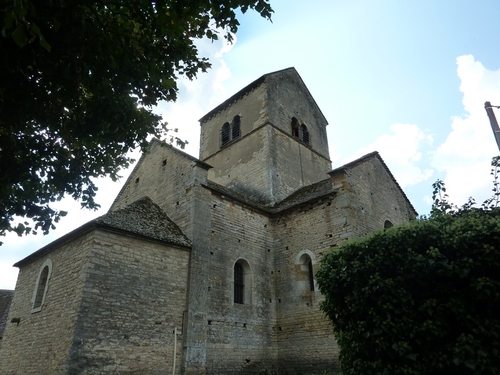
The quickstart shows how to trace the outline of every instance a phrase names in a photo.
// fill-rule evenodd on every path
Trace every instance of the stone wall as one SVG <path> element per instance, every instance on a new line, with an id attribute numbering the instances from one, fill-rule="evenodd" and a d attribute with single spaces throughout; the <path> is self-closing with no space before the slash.
<path id="1" fill-rule="evenodd" d="M 207 350 L 207 373 L 215 375 L 222 374 L 250 374 L 275 373 L 278 369 L 277 359 L 274 275 L 274 251 L 270 231 L 269 218 L 265 215 L 214 193 L 211 203 L 212 227 L 210 241 L 210 254 L 206 287 L 208 310 L 207 323 L 208 327 Z M 239 260 L 244 260 L 250 266 L 251 280 L 245 280 L 245 304 L 234 303 L 234 265 Z"/>
<path id="2" fill-rule="evenodd" d="M 331 169 L 331 163 L 329 159 L 324 157 L 315 150 L 314 145 L 308 146 L 298 141 L 293 137 L 279 129 L 272 127 L 268 127 L 269 150 L 270 160 L 272 160 L 272 166 L 268 171 L 271 179 L 272 193 L 276 201 L 282 200 L 300 188 L 304 187 L 328 178 L 327 174 Z"/>
<path id="3" fill-rule="evenodd" d="M 12 322 L 8 325 L 0 353 L 0 374 L 109 374 L 113 373 L 171 374 L 174 355 L 174 329 L 177 329 L 176 367 L 179 374 L 181 369 L 183 315 L 186 308 L 186 298 L 188 275 L 189 251 L 112 232 L 95 229 L 21 267 L 15 295 L 8 320 L 20 319 L 19 326 Z M 52 260 L 52 271 L 44 304 L 40 312 L 32 313 L 32 297 L 39 271 L 46 259 Z"/>
<path id="4" fill-rule="evenodd" d="M 69 374 L 171 374 L 174 360 L 174 330 L 177 329 L 176 367 L 179 374 L 181 366 L 183 315 L 185 309 L 188 277 L 189 250 L 171 247 L 162 244 L 102 230 L 97 230 L 87 266 L 88 270 L 83 288 L 83 295 L 69 360 Z"/>
<path id="5" fill-rule="evenodd" d="M 331 169 L 331 162 L 315 151 L 313 147 L 303 144 L 289 134 L 269 124 L 265 124 L 249 135 L 225 147 L 222 152 L 217 153 L 204 160 L 215 168 L 208 171 L 208 179 L 231 189 L 264 204 L 278 202 L 300 188 L 327 178 L 327 174 Z"/>
<path id="6" fill-rule="evenodd" d="M 343 241 L 353 238 L 357 238 L 383 228 L 386 220 L 395 225 L 408 222 L 414 215 L 413 209 L 404 196 L 400 189 L 378 157 L 372 157 L 343 171 L 339 171 L 331 181 L 340 188 L 334 195 L 301 205 L 273 218 L 271 224 L 274 241 L 277 320 L 277 333 L 280 371 L 288 370 L 287 374 L 310 374 L 319 373 L 325 370 L 339 371 L 338 357 L 339 349 L 334 338 L 331 325 L 318 306 L 323 298 L 318 290 L 311 291 L 309 283 L 307 267 L 301 263 L 301 256 L 305 254 L 312 260 L 314 270 L 319 263 L 324 253 L 340 245 Z"/>
<path id="7" fill-rule="evenodd" d="M 221 141 L 220 132 L 222 127 L 225 122 L 232 122 L 234 116 L 239 115 L 241 120 L 240 137 L 244 137 L 267 122 L 267 113 L 265 109 L 267 98 L 266 88 L 264 84 L 261 84 L 229 104 L 217 113 L 201 122 L 200 155 L 201 160 L 211 164 L 208 159 L 221 150 Z"/>
<path id="8" fill-rule="evenodd" d="M 207 300 L 206 283 L 208 275 L 207 270 L 210 248 L 211 217 L 210 212 L 210 192 L 201 186 L 207 182 L 207 170 L 209 166 L 190 156 L 169 146 L 162 145 L 156 141 L 152 143 L 151 150 L 143 155 L 112 206 L 111 211 L 123 207 L 144 196 L 148 196 L 164 210 L 167 214 L 183 231 L 192 241 L 192 246 L 189 264 L 189 289 L 186 298 L 186 302 L 189 306 L 185 316 L 182 362 L 184 363 L 186 374 L 197 374 L 206 372 L 207 308 Z"/>
<path id="9" fill-rule="evenodd" d="M 272 189 L 270 177 L 271 161 L 269 152 L 269 144 L 267 127 L 260 127 L 250 135 L 244 136 L 239 140 L 225 147 L 222 152 L 214 154 L 204 161 L 215 167 L 208 171 L 208 179 L 222 185 L 230 188 L 255 200 L 265 203 L 272 199 Z"/>
<path id="10" fill-rule="evenodd" d="M 300 124 L 305 124 L 309 130 L 310 136 L 310 144 L 314 150 L 328 160 L 329 158 L 329 151 L 326 131 L 327 121 L 300 77 L 294 69 L 288 69 L 269 75 L 266 79 L 267 94 L 268 100 L 267 105 L 268 121 L 276 127 L 280 129 L 285 133 L 290 134 L 292 117 L 296 118 Z"/>
<path id="11" fill-rule="evenodd" d="M 6 325 L 10 306 L 14 295 L 14 290 L 10 290 L 0 289 L 0 348 L 1 344 L 3 335 Z"/>
<path id="12" fill-rule="evenodd" d="M 387 220 L 393 225 L 405 223 L 414 218 L 416 214 L 401 190 L 378 157 L 373 157 L 366 159 L 363 163 L 356 164 L 346 170 L 344 182 L 344 189 L 349 200 L 349 206 L 351 213 L 350 221 L 354 229 L 352 236 L 359 237 L 384 228 L 384 224 Z"/>
<path id="13" fill-rule="evenodd" d="M 0 373 L 16 375 L 51 375 L 67 373 L 67 362 L 79 312 L 83 287 L 85 281 L 87 269 L 87 263 L 94 238 L 94 233 L 87 233 L 63 245 L 56 248 L 46 256 L 36 259 L 20 268 L 15 294 L 12 303 L 0 353 Z M 40 312 L 32 313 L 32 299 L 38 276 L 42 266 L 47 259 L 52 260 L 52 272 L 49 281 L 44 303 Z M 11 323 L 11 319 L 19 319 L 19 324 Z"/>
<path id="14" fill-rule="evenodd" d="M 344 240 L 348 231 L 346 219 L 338 205 L 339 201 L 337 196 L 329 196 L 312 203 L 299 206 L 273 219 L 273 230 L 275 254 L 275 266 L 277 321 L 277 333 L 279 349 L 279 363 L 283 374 L 318 374 L 326 370 L 331 371 L 338 370 L 338 348 L 331 325 L 319 308 L 322 297 L 316 286 L 311 290 L 307 265 L 302 263 L 305 256 L 312 260 L 314 272 L 324 253 Z"/>
<path id="15" fill-rule="evenodd" d="M 275 204 L 300 188 L 326 178 L 326 173 L 331 170 L 326 132 L 327 122 L 300 77 L 294 69 L 286 69 L 267 76 L 227 101 L 201 120 L 201 138 L 200 159 L 214 167 L 207 174 L 210 180 L 243 194 L 264 204 Z M 231 122 L 235 115 L 240 115 L 241 125 L 241 136 L 221 147 L 221 130 L 224 123 Z M 306 144 L 292 135 L 292 121 L 294 117 L 308 128 L 310 141 Z"/>
<path id="16" fill-rule="evenodd" d="M 121 208 L 145 196 L 149 197 L 164 210 L 171 219 L 190 237 L 192 208 L 192 195 L 191 188 L 195 185 L 206 182 L 208 166 L 204 165 L 192 157 L 168 145 L 163 145 L 158 141 L 152 141 L 150 150 L 142 156 L 109 210 Z"/>

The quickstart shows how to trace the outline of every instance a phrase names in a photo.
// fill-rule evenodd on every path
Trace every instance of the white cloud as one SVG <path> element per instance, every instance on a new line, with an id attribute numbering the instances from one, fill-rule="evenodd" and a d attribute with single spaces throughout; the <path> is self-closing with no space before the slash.
<path id="1" fill-rule="evenodd" d="M 466 114 L 452 118 L 452 129 L 445 142 L 438 147 L 433 156 L 432 166 L 445 175 L 444 179 L 451 202 L 460 205 L 466 202 L 469 196 L 473 197 L 480 203 L 490 196 L 492 186 L 490 173 L 490 164 L 491 158 L 499 153 L 484 106 L 485 101 L 500 105 L 500 70 L 492 71 L 487 69 L 471 55 L 457 57 L 457 74 L 461 81 L 460 90 L 463 94 L 463 104 Z M 498 119 L 500 114 L 497 110 L 496 114 Z"/>
<path id="2" fill-rule="evenodd" d="M 379 137 L 367 147 L 357 150 L 355 154 L 343 162 L 349 162 L 366 154 L 373 151 L 378 151 L 394 175 L 401 187 L 410 186 L 429 179 L 434 172 L 430 169 L 423 169 L 419 166 L 422 156 L 421 150 L 422 146 L 431 144 L 433 140 L 432 136 L 420 130 L 418 126 L 413 124 L 394 124 L 390 126 L 392 134 L 385 134 Z"/>

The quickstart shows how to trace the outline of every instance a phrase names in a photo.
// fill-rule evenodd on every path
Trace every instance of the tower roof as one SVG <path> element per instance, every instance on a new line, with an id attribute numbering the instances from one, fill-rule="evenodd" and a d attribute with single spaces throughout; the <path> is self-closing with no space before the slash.
<path id="1" fill-rule="evenodd" d="M 263 83 L 273 78 L 278 78 L 281 76 L 289 78 L 298 80 L 305 89 L 308 95 L 314 104 L 314 105 L 326 124 L 328 123 L 325 117 L 305 84 L 295 68 L 293 66 L 288 68 L 265 74 L 242 89 L 236 93 L 219 105 L 206 114 L 199 120 L 200 124 L 201 124 L 214 115 L 258 86 Z"/>

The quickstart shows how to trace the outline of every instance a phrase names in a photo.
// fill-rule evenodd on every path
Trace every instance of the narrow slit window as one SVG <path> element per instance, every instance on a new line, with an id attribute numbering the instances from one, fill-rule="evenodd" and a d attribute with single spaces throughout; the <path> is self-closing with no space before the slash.
<path id="1" fill-rule="evenodd" d="M 302 124 L 301 127 L 301 139 L 304 143 L 309 144 L 310 140 L 310 137 L 308 129 L 306 125 Z"/>
<path id="2" fill-rule="evenodd" d="M 310 291 L 314 291 L 314 277 L 312 261 L 310 259 L 307 265 L 308 269 L 309 284 L 310 290 Z"/>
<path id="3" fill-rule="evenodd" d="M 223 126 L 221 130 L 221 146 L 223 146 L 230 142 L 230 125 L 227 121 Z"/>
<path id="4" fill-rule="evenodd" d="M 301 141 L 306 144 L 310 144 L 310 134 L 308 129 L 306 125 L 304 124 L 299 125 L 299 124 L 298 120 L 294 117 L 293 116 L 291 123 L 292 136 L 299 139 Z"/>
<path id="5" fill-rule="evenodd" d="M 241 134 L 241 119 L 239 115 L 235 115 L 231 123 L 227 122 L 222 126 L 221 131 L 221 139 L 220 146 L 223 147 L 236 139 L 240 138 Z"/>
<path id="6" fill-rule="evenodd" d="M 241 263 L 236 263 L 234 267 L 234 303 L 244 304 L 244 272 L 243 267 Z"/>
<path id="7" fill-rule="evenodd" d="M 240 115 L 239 117 L 238 115 L 234 117 L 232 124 L 232 140 L 234 140 L 240 137 Z"/>
<path id="8" fill-rule="evenodd" d="M 40 277 L 36 293 L 35 299 L 33 307 L 35 309 L 41 307 L 43 299 L 43 297 L 46 285 L 48 280 L 48 276 L 49 270 L 48 266 L 45 266 L 42 271 L 40 275 Z"/>

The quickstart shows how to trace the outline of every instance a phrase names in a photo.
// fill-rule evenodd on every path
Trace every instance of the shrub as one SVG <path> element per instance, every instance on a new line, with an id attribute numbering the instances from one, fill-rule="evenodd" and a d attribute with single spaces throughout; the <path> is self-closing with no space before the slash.
<path id="1" fill-rule="evenodd" d="M 340 359 L 343 375 L 403 374 L 500 374 L 500 208 L 473 208 L 469 203 L 458 211 L 438 198 L 431 216 L 405 225 L 377 232 L 359 241 L 347 242 L 339 249 L 326 254 L 316 275 L 319 288 L 326 298 L 321 307 L 332 322 L 340 348 Z M 438 184 L 434 195 L 444 190 Z"/>

